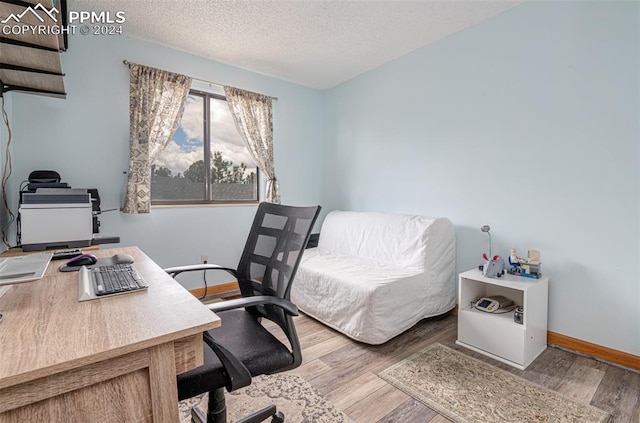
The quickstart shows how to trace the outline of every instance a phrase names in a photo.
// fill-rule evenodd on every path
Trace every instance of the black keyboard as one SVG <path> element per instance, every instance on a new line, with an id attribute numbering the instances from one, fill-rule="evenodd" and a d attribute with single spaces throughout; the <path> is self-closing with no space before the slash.
<path id="1" fill-rule="evenodd" d="M 96 295 L 100 296 L 139 290 L 148 288 L 148 284 L 137 272 L 131 264 L 119 264 L 117 265 L 100 266 L 89 269 L 91 273 Z"/>
<path id="2" fill-rule="evenodd" d="M 78 248 L 73 248 L 75 249 L 68 249 L 56 250 L 52 251 L 52 260 L 56 260 L 69 259 L 83 254 L 82 250 Z"/>

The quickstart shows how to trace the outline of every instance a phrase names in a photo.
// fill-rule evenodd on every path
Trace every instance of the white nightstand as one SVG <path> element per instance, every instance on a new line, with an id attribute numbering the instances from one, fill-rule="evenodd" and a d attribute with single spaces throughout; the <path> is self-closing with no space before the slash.
<path id="1" fill-rule="evenodd" d="M 499 278 L 486 278 L 477 268 L 460 274 L 458 288 L 458 337 L 456 343 L 510 365 L 523 370 L 546 349 L 548 296 L 548 276 L 534 279 L 506 274 Z M 492 295 L 500 295 L 505 296 L 524 308 L 523 324 L 514 322 L 514 311 L 502 314 L 484 312 L 471 307 L 471 302 Z"/>

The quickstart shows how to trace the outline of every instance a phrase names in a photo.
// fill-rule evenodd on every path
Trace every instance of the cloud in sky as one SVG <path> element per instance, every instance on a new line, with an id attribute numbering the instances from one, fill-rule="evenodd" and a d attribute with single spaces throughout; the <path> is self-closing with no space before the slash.
<path id="1" fill-rule="evenodd" d="M 173 174 L 183 173 L 193 162 L 204 159 L 204 151 L 203 104 L 202 97 L 189 95 L 180 125 L 173 139 L 167 146 L 163 152 L 159 154 L 155 161 L 156 166 L 161 166 L 169 168 Z M 223 158 L 230 161 L 235 165 L 243 163 L 249 168 L 256 168 L 234 123 L 226 102 L 222 100 L 212 99 L 210 103 L 210 130 L 212 145 L 210 150 L 222 152 Z"/>
<path id="2" fill-rule="evenodd" d="M 173 175 L 177 175 L 179 173 L 183 174 L 185 170 L 187 170 L 191 164 L 199 160 L 204 160 L 204 147 L 200 147 L 188 152 L 183 151 L 179 145 L 172 140 L 167 146 L 163 152 L 159 154 L 154 163 L 155 163 L 157 167 L 165 167 L 171 170 Z"/>
<path id="3" fill-rule="evenodd" d="M 187 141 L 192 140 L 200 140 L 201 144 L 204 137 L 203 120 L 203 105 L 202 98 L 198 96 L 189 95 L 185 107 L 182 119 L 180 125 L 187 137 Z"/>
<path id="4" fill-rule="evenodd" d="M 231 160 L 236 165 L 243 163 L 248 167 L 256 167 L 245 145 L 245 144 L 237 130 L 227 104 L 225 100 L 212 99 L 210 103 L 211 125 L 212 151 L 221 151 L 225 160 Z"/>

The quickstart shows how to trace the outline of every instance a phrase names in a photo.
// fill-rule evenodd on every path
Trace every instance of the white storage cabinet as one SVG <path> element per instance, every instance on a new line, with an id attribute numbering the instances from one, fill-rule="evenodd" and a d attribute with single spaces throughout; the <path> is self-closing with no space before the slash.
<path id="1" fill-rule="evenodd" d="M 459 274 L 458 297 L 458 337 L 456 343 L 502 362 L 523 370 L 547 348 L 548 277 L 533 279 L 506 274 L 499 278 L 490 278 L 483 276 L 480 270 L 475 269 Z M 516 305 L 523 306 L 523 324 L 514 322 L 514 311 L 501 314 L 481 311 L 472 307 L 470 303 L 486 296 L 501 295 L 514 301 Z"/>

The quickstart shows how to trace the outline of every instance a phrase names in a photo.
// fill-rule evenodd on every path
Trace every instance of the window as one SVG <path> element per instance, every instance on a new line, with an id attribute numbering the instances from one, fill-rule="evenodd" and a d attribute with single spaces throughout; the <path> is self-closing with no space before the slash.
<path id="1" fill-rule="evenodd" d="M 194 204 L 258 202 L 258 170 L 236 128 L 224 96 L 218 94 L 192 89 L 188 97 L 183 116 L 174 136 L 165 149 L 156 157 L 151 167 L 151 192 L 152 204 Z"/>

